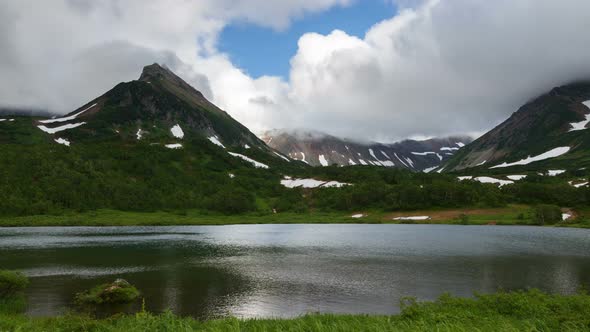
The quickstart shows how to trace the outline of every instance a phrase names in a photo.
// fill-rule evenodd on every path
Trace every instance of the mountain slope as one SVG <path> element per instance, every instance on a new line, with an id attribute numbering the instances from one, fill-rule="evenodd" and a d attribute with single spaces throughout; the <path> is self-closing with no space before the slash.
<path id="1" fill-rule="evenodd" d="M 432 139 L 423 141 L 407 140 L 392 144 L 368 143 L 359 143 L 319 133 L 295 131 L 291 132 L 276 130 L 265 133 L 263 139 L 269 146 L 294 159 L 302 161 L 313 166 L 326 166 L 334 164 L 343 166 L 360 165 L 369 165 L 404 168 L 416 171 L 431 171 L 437 168 L 441 163 L 448 159 L 462 147 L 472 140 L 468 137 L 451 137 L 443 139 Z"/>
<path id="2" fill-rule="evenodd" d="M 54 118 L 4 114 L 0 118 L 0 215 L 23 215 L 56 213 L 108 208 L 113 209 L 149 211 L 160 209 L 199 209 L 233 213 L 257 210 L 266 212 L 271 208 L 261 202 L 271 201 L 282 194 L 281 180 L 283 172 L 294 173 L 306 166 L 278 155 L 245 127 L 205 99 L 201 94 L 168 70 L 157 65 L 152 65 L 145 68 L 139 80 L 120 84 L 72 113 Z"/>
<path id="3" fill-rule="evenodd" d="M 166 68 L 154 64 L 144 68 L 139 80 L 119 84 L 111 90 L 73 112 L 57 119 L 38 120 L 38 128 L 53 136 L 76 144 L 81 142 L 119 140 L 133 141 L 146 140 L 154 144 L 181 144 L 182 134 L 212 138 L 229 147 L 247 146 L 267 150 L 267 146 L 246 128 L 226 113 L 208 101 L 204 96 Z M 171 132 L 175 126 L 177 134 Z"/>
<path id="4" fill-rule="evenodd" d="M 590 132 L 587 128 L 587 124 L 590 117 L 590 94 L 590 83 L 577 83 L 555 88 L 550 92 L 535 99 L 522 107 L 503 123 L 468 145 L 446 163 L 445 170 L 450 171 L 456 171 L 474 168 L 496 170 L 511 167 L 527 170 L 545 170 L 549 167 L 560 167 L 564 168 L 585 167 L 590 165 Z"/>

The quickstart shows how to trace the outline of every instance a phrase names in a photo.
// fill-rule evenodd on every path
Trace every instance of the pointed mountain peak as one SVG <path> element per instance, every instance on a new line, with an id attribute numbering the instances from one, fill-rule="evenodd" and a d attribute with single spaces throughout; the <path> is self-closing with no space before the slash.
<path id="1" fill-rule="evenodd" d="M 155 64 L 149 65 L 144 67 L 141 75 L 139 79 L 141 81 L 158 80 L 158 79 L 174 77 L 179 78 L 175 74 L 170 71 L 167 67 L 159 65 L 158 63 L 153 63 Z"/>
<path id="2" fill-rule="evenodd" d="M 180 94 L 193 97 L 198 99 L 202 102 L 205 102 L 203 94 L 187 83 L 164 65 L 164 66 L 155 63 L 151 65 L 145 66 L 139 79 L 141 81 L 150 83 L 154 82 L 158 82 L 176 94 Z"/>

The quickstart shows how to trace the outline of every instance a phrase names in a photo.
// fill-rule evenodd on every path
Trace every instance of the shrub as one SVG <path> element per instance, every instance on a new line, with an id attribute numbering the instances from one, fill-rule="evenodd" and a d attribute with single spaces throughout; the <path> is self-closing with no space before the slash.
<path id="1" fill-rule="evenodd" d="M 211 196 L 208 206 L 209 209 L 215 211 L 230 215 L 248 212 L 256 210 L 256 204 L 255 197 L 252 193 L 240 188 L 226 187 Z"/>
<path id="2" fill-rule="evenodd" d="M 78 304 L 93 304 L 97 305 L 104 304 L 112 304 L 129 303 L 135 300 L 139 297 L 140 293 L 133 285 L 122 279 L 117 279 L 112 283 L 102 284 L 91 289 L 77 294 L 75 299 Z"/>
<path id="3" fill-rule="evenodd" d="M 468 225 L 469 223 L 469 216 L 467 214 L 463 213 L 458 216 L 459 220 L 462 225 Z"/>
<path id="4" fill-rule="evenodd" d="M 19 272 L 12 271 L 0 270 L 0 297 L 12 297 L 25 290 L 28 285 L 29 281 L 27 277 L 23 274 Z"/>
<path id="5" fill-rule="evenodd" d="M 535 222 L 539 225 L 554 224 L 562 220 L 561 210 L 557 205 L 552 205 L 540 204 L 542 205 L 537 205 L 533 207 Z"/>

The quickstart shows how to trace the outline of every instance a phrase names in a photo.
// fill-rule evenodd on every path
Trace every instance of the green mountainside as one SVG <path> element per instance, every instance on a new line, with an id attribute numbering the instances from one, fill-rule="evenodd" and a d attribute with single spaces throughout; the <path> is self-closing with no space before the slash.
<path id="1" fill-rule="evenodd" d="M 145 68 L 140 80 L 119 84 L 111 90 L 68 115 L 55 118 L 5 114 L 0 117 L 0 216 L 60 215 L 108 209 L 113 210 L 145 212 L 163 211 L 183 215 L 249 214 L 253 216 L 272 215 L 276 213 L 297 213 L 345 211 L 351 215 L 360 211 L 399 211 L 472 207 L 501 207 L 511 203 L 524 204 L 548 203 L 563 206 L 587 206 L 590 201 L 590 189 L 584 185 L 576 186 L 588 179 L 588 171 L 574 170 L 556 177 L 531 176 L 506 186 L 475 181 L 459 181 L 456 174 L 429 174 L 392 167 L 377 167 L 372 165 L 312 167 L 302 162 L 290 159 L 267 146 L 245 127 L 205 99 L 201 94 L 167 69 L 155 64 Z M 583 152 L 582 148 L 574 147 L 568 156 Z M 572 116 L 566 121 L 579 121 L 583 114 L 581 108 L 579 117 Z M 586 131 L 581 130 L 570 137 L 584 136 Z M 472 149 L 471 145 L 459 151 L 459 155 Z"/>
<path id="2" fill-rule="evenodd" d="M 537 171 L 544 172 L 550 169 L 556 169 L 573 170 L 590 166 L 590 131 L 587 126 L 590 112 L 590 102 L 587 106 L 583 103 L 590 101 L 590 83 L 576 83 L 556 88 L 546 94 L 539 97 L 523 106 L 508 119 L 492 130 L 460 150 L 445 165 L 445 171 L 482 172 L 494 174 L 510 172 Z M 522 162 L 518 165 L 509 166 L 523 160 L 540 156 L 538 161 Z M 547 155 L 543 159 L 542 155 L 559 148 L 563 148 Z"/>
<path id="3" fill-rule="evenodd" d="M 103 208 L 130 210 L 183 209 L 192 208 L 228 212 L 252 211 L 258 209 L 269 209 L 258 197 L 276 197 L 281 190 L 279 169 L 292 173 L 306 165 L 279 156 L 245 127 L 208 101 L 197 91 L 167 69 L 155 64 L 145 68 L 139 80 L 119 84 L 111 90 L 68 115 L 52 119 L 28 116 L 6 115 L 0 118 L 0 214 L 12 215 L 56 213 L 66 210 L 89 210 Z"/>

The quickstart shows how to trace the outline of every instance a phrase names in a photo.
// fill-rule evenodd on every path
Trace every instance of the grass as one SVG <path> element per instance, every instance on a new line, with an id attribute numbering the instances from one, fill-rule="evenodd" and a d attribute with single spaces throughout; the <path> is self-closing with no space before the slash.
<path id="1" fill-rule="evenodd" d="M 93 289 L 76 294 L 76 303 L 83 305 L 102 305 L 107 304 L 130 303 L 138 299 L 140 294 L 137 288 L 122 279 L 118 279 L 111 283 L 104 284 L 91 288 Z"/>
<path id="2" fill-rule="evenodd" d="M 0 270 L 0 298 L 4 298 L 10 296 L 16 295 L 20 293 L 25 290 L 29 282 L 27 277 L 23 274 L 19 272 L 13 271 L 4 270 Z"/>
<path id="3" fill-rule="evenodd" d="M 24 294 L 16 294 L 9 296 L 4 296 L 0 297 L 0 318 L 2 314 L 17 314 L 23 312 L 26 308 L 26 300 Z"/>
<path id="4" fill-rule="evenodd" d="M 535 225 L 533 211 L 530 206 L 522 205 L 509 205 L 508 207 L 484 209 L 473 208 L 457 209 L 439 209 L 399 212 L 370 211 L 346 212 L 330 212 L 259 214 L 227 215 L 207 214 L 195 210 L 183 211 L 134 212 L 113 210 L 101 210 L 79 213 L 71 213 L 60 215 L 41 215 L 17 217 L 0 217 L 0 227 L 75 226 L 163 226 L 186 225 L 225 225 L 248 224 L 392 224 L 405 223 L 420 224 L 513 225 Z M 579 211 L 576 219 L 571 222 L 559 224 L 557 226 L 576 227 L 590 227 L 590 209 Z M 415 221 L 397 221 L 393 218 L 407 216 L 430 216 L 431 220 Z M 350 217 L 358 213 L 364 213 L 365 217 L 357 219 Z"/>
<path id="5" fill-rule="evenodd" d="M 135 315 L 121 316 L 98 320 L 90 317 L 71 314 L 53 318 L 32 318 L 17 314 L 0 312 L 0 331 L 123 331 L 127 332 L 142 331 L 320 331 L 563 331 L 590 331 L 590 296 L 586 294 L 564 296 L 560 295 L 549 295 L 536 290 L 479 295 L 469 299 L 443 295 L 437 301 L 420 303 L 406 298 L 401 314 L 392 316 L 311 314 L 292 319 L 245 319 L 229 318 L 217 320 L 201 321 L 176 316 L 169 312 L 159 315 L 142 312 Z"/>

